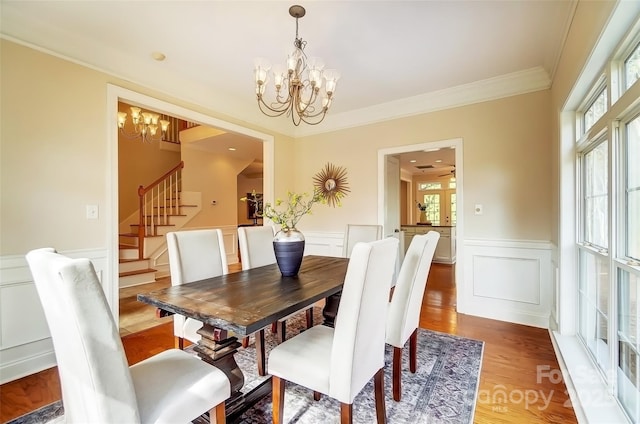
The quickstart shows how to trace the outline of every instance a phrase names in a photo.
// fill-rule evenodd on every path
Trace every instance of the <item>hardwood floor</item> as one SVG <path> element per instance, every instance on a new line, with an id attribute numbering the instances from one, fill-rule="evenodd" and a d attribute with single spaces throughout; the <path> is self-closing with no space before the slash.
<path id="1" fill-rule="evenodd" d="M 459 314 L 455 310 L 455 294 L 453 266 L 434 264 L 431 269 L 421 312 L 420 327 L 485 341 L 478 397 L 474 423 L 577 423 L 564 383 L 560 377 L 558 365 L 547 330 Z M 136 292 L 151 291 L 138 285 L 138 289 L 121 291 L 121 335 L 128 360 L 132 364 L 173 346 L 173 328 L 170 320 L 155 318 L 153 307 L 146 310 L 131 299 Z M 56 368 L 53 368 L 0 386 L 0 419 L 3 423 L 61 398 Z M 169 280 L 165 279 L 156 285 L 167 285 Z"/>

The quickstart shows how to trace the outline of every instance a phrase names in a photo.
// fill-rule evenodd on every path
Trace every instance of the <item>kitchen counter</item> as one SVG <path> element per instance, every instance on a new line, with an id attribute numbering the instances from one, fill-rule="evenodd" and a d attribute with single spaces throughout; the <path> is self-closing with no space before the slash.
<path id="1" fill-rule="evenodd" d="M 434 255 L 433 262 L 452 264 L 456 262 L 456 227 L 451 225 L 416 225 L 402 225 L 400 229 L 404 232 L 405 253 L 408 248 L 413 237 L 417 234 L 425 234 L 430 231 L 436 231 L 441 234 Z"/>

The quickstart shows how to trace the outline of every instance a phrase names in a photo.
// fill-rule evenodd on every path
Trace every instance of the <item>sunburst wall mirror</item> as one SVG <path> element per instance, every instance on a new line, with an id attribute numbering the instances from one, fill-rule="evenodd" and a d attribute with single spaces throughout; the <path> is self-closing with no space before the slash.
<path id="1" fill-rule="evenodd" d="M 315 189 L 327 200 L 327 204 L 333 207 L 341 205 L 341 200 L 350 190 L 348 186 L 346 169 L 342 167 L 327 163 L 324 168 L 313 177 L 314 185 Z"/>

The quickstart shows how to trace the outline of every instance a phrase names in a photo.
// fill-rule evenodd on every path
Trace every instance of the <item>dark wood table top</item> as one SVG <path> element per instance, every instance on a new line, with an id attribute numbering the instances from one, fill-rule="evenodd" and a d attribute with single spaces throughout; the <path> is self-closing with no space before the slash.
<path id="1" fill-rule="evenodd" d="M 317 301 L 338 292 L 342 289 L 348 263 L 348 258 L 317 256 L 305 256 L 297 277 L 283 277 L 275 264 L 229 274 L 200 281 L 137 295 L 138 301 L 152 305 L 162 310 L 190 317 L 219 328 L 233 331 L 240 336 L 249 335 L 288 315 L 311 305 Z"/>

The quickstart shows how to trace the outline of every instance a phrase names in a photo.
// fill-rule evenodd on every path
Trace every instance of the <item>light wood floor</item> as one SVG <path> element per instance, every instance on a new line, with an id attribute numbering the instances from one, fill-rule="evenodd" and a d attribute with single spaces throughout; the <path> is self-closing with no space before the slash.
<path id="1" fill-rule="evenodd" d="M 446 265 L 434 264 L 431 269 L 422 309 L 420 327 L 485 341 L 478 397 L 474 423 L 577 423 L 564 383 L 556 379 L 558 365 L 547 330 L 475 317 L 456 313 L 453 268 Z M 173 346 L 173 329 L 170 321 L 156 319 L 152 308 L 146 309 L 130 298 L 137 293 L 145 291 L 146 287 L 139 286 L 132 290 L 123 290 L 121 294 L 121 321 L 123 341 L 128 360 L 132 364 Z M 60 399 L 60 388 L 56 367 L 0 386 L 0 421 L 4 422 Z M 167 278 L 156 285 L 169 285 Z"/>

